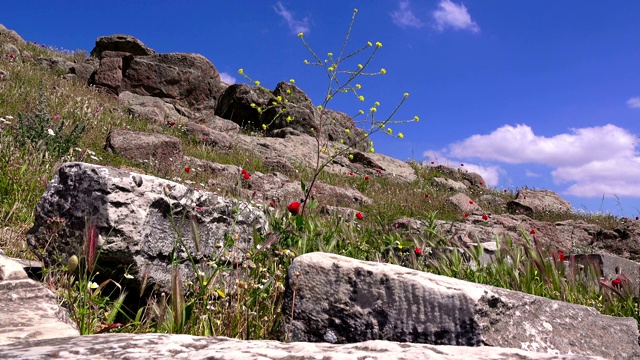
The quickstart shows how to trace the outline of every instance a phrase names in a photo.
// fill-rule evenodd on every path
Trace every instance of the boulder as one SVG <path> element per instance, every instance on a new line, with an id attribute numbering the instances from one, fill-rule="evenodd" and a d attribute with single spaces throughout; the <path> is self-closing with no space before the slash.
<path id="1" fill-rule="evenodd" d="M 262 119 L 262 123 L 271 123 L 268 130 L 271 131 L 284 128 L 291 128 L 301 133 L 313 136 L 320 130 L 320 113 L 313 104 L 310 98 L 299 88 L 293 84 L 285 82 L 279 82 L 272 93 L 274 98 L 279 96 L 288 100 L 288 105 L 286 106 L 286 113 L 281 113 L 285 107 L 281 106 L 276 106 L 269 108 L 265 111 Z M 290 122 L 286 120 L 289 115 L 293 118 Z M 325 134 L 324 128 L 321 134 Z"/>
<path id="2" fill-rule="evenodd" d="M 462 182 L 469 187 L 473 187 L 486 188 L 486 183 L 482 177 L 482 176 L 476 173 L 463 170 L 458 168 L 454 168 L 442 165 L 430 165 L 428 167 L 431 173 L 435 173 L 437 176 L 435 177 L 445 177 L 454 180 Z"/>
<path id="3" fill-rule="evenodd" d="M 479 213 L 483 211 L 481 207 L 474 201 L 470 197 L 463 193 L 458 193 L 453 195 L 446 200 L 445 203 L 446 204 L 453 207 L 459 211 L 461 215 L 465 214 L 469 214 Z"/>
<path id="4" fill-rule="evenodd" d="M 216 115 L 232 121 L 236 123 L 241 127 L 249 129 L 261 129 L 262 122 L 262 116 L 258 111 L 256 107 L 261 107 L 267 105 L 272 99 L 272 95 L 258 87 L 245 84 L 232 84 L 222 94 L 219 99 L 216 108 Z"/>
<path id="5" fill-rule="evenodd" d="M 4 25 L 0 24 L 0 43 L 8 42 L 10 43 L 23 44 L 26 42 L 25 41 L 17 32 L 13 30 L 7 29 Z"/>
<path id="6" fill-rule="evenodd" d="M 130 160 L 149 163 L 150 165 L 167 173 L 174 173 L 182 168 L 182 160 L 183 156 L 181 143 L 180 139 L 168 135 L 138 132 L 117 129 L 111 131 L 106 139 L 105 150 L 112 152 Z"/>
<path id="7" fill-rule="evenodd" d="M 570 203 L 562 198 L 554 192 L 549 190 L 536 190 L 522 189 L 517 192 L 515 199 L 508 202 L 507 205 L 508 211 L 513 214 L 524 214 L 530 217 L 534 217 L 538 214 L 566 214 L 572 212 L 572 207 Z"/>
<path id="8" fill-rule="evenodd" d="M 118 97 L 118 100 L 128 106 L 128 110 L 132 115 L 141 117 L 147 119 L 152 123 L 163 126 L 170 125 L 183 125 L 188 123 L 189 119 L 179 114 L 173 105 L 165 102 L 158 98 L 149 96 L 145 96 L 134 94 L 128 91 L 122 91 Z"/>
<path id="9" fill-rule="evenodd" d="M 432 179 L 432 185 L 438 187 L 445 189 L 449 191 L 458 192 L 464 192 L 467 190 L 467 186 L 464 183 L 450 179 L 446 178 L 439 178 L 437 177 Z"/>
<path id="10" fill-rule="evenodd" d="M 135 37 L 129 35 L 119 34 L 115 34 L 115 35 L 99 37 L 96 41 L 95 46 L 89 55 L 93 57 L 102 58 L 103 51 L 114 51 L 128 53 L 135 56 L 143 56 L 157 54 L 154 50 L 148 47 Z"/>
<path id="11" fill-rule="evenodd" d="M 636 221 L 629 219 L 622 219 L 621 223 L 612 230 L 607 232 L 605 237 L 605 231 L 599 230 L 597 238 L 592 241 L 594 247 L 605 251 L 631 260 L 640 262 L 640 221 Z"/>
<path id="12" fill-rule="evenodd" d="M 348 169 L 344 169 L 350 171 L 352 170 L 358 173 L 365 173 L 374 174 L 409 182 L 415 181 L 417 178 L 415 171 L 408 163 L 379 153 L 359 152 L 352 152 L 353 158 L 349 160 L 350 163 Z"/>
<path id="13" fill-rule="evenodd" d="M 34 225 L 27 233 L 28 246 L 49 266 L 65 263 L 71 255 L 84 256 L 83 247 L 86 238 L 97 244 L 99 254 L 96 266 L 102 280 L 111 279 L 119 282 L 135 295 L 145 281 L 151 290 L 155 285 L 160 291 L 169 292 L 172 257 L 179 268 L 184 281 L 194 277 L 188 254 L 205 274 L 210 270 L 206 265 L 209 260 L 238 262 L 253 244 L 254 231 L 265 233 L 269 225 L 263 212 L 247 202 L 231 200 L 202 191 L 192 189 L 171 181 L 112 168 L 82 163 L 65 163 L 58 170 L 36 208 Z M 233 244 L 225 247 L 230 238 L 234 239 Z M 125 274 L 132 275 L 132 279 L 124 278 Z"/>
<path id="14" fill-rule="evenodd" d="M 353 147 L 354 150 L 362 151 L 367 150 L 365 132 L 357 128 L 352 118 L 341 112 L 326 109 L 319 112 L 308 96 L 295 85 L 281 81 L 272 92 L 260 87 L 243 84 L 235 84 L 230 86 L 225 90 L 218 103 L 216 110 L 217 115 L 235 122 L 244 128 L 261 130 L 263 125 L 268 125 L 266 136 L 283 137 L 290 135 L 299 135 L 303 134 L 314 136 L 320 131 L 323 142 L 333 142 L 338 143 L 341 139 L 345 145 Z M 287 100 L 286 112 L 282 112 L 286 106 L 270 106 L 263 113 L 259 113 L 256 107 L 261 107 L 272 104 L 278 96 Z M 287 122 L 289 116 L 293 119 Z"/>
<path id="15" fill-rule="evenodd" d="M 29 279 L 21 264 L 7 257 L 0 250 L 0 345 L 11 344 L 15 346 L 17 342 L 29 343 L 36 340 L 79 335 L 78 329 L 69 317 L 68 311 L 58 305 L 56 295 L 51 291 L 45 288 L 41 284 Z M 6 351 L 0 350 L 0 357 L 4 357 Z"/>
<path id="16" fill-rule="evenodd" d="M 328 109 L 323 109 L 320 114 L 323 125 L 323 132 L 327 140 L 334 142 L 339 142 L 342 138 L 345 144 L 352 147 L 354 150 L 365 151 L 368 149 L 366 133 L 363 129 L 358 128 L 352 118 L 346 114 L 341 112 Z M 346 129 L 350 129 L 347 135 Z"/>
<path id="17" fill-rule="evenodd" d="M 74 80 L 84 84 L 87 84 L 89 80 L 96 68 L 96 64 L 91 62 L 91 60 L 87 60 L 86 62 L 78 63 L 69 61 L 63 58 L 57 57 L 40 57 L 34 60 L 37 63 L 61 74 L 68 80 Z"/>
<path id="18" fill-rule="evenodd" d="M 221 91 L 220 76 L 214 65 L 201 54 L 170 53 L 168 54 L 158 54 L 146 56 L 134 56 L 127 68 L 123 68 L 123 76 L 121 89 L 141 95 L 158 97 L 167 100 L 171 100 L 195 109 L 208 108 L 215 108 L 215 102 Z"/>
<path id="19" fill-rule="evenodd" d="M 204 359 L 249 360 L 287 360 L 291 359 L 308 360 L 320 359 L 329 360 L 364 359 L 389 360 L 412 359 L 445 360 L 488 360 L 507 359 L 530 360 L 605 360 L 601 357 L 578 355 L 559 355 L 525 351 L 517 349 L 496 347 L 468 347 L 402 343 L 386 341 L 367 341 L 362 343 L 341 345 L 322 343 L 286 343 L 268 340 L 256 340 L 246 341 L 222 337 L 202 337 L 187 335 L 153 334 L 102 334 L 89 336 L 50 339 L 0 346 L 0 356 L 15 359 L 49 359 L 57 357 L 68 359 L 159 359 L 184 358 L 197 360 Z"/>
<path id="20" fill-rule="evenodd" d="M 120 93 L 121 86 L 123 75 L 124 62 L 125 58 L 117 57 L 105 57 L 100 60 L 98 68 L 92 81 L 93 85 L 106 89 L 116 95 Z"/>
<path id="21" fill-rule="evenodd" d="M 289 341 L 326 342 L 339 344 L 378 340 L 463 346 L 494 346 L 541 352 L 557 355 L 577 354 L 603 357 L 609 359 L 630 359 L 640 357 L 637 321 L 632 318 L 621 318 L 602 315 L 593 308 L 566 303 L 486 285 L 481 285 L 443 276 L 412 270 L 395 265 L 361 261 L 333 254 L 310 253 L 296 257 L 288 270 L 288 279 L 282 315 L 281 337 Z"/>

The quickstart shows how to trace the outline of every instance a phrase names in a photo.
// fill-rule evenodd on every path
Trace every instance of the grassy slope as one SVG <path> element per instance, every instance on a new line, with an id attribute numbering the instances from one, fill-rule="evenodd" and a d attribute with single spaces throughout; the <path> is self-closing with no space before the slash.
<path id="1" fill-rule="evenodd" d="M 418 238 L 390 230 L 392 221 L 404 217 L 418 218 L 432 223 L 435 218 L 461 222 L 462 215 L 444 205 L 451 193 L 431 187 L 431 178 L 439 174 L 415 164 L 419 179 L 412 183 L 400 183 L 381 177 L 366 181 L 360 178 L 323 173 L 319 179 L 334 185 L 355 187 L 374 200 L 373 204 L 359 209 L 365 215 L 363 220 L 355 222 L 321 216 L 312 211 L 303 218 L 291 217 L 283 206 L 268 213 L 278 240 L 268 252 L 255 250 L 241 271 L 245 281 L 228 285 L 218 278 L 225 269 L 214 267 L 194 284 L 189 285 L 185 302 L 169 301 L 164 297 L 156 297 L 135 316 L 122 310 L 122 293 L 102 293 L 103 288 L 86 290 L 94 275 L 84 270 L 73 275 L 64 268 L 48 269 L 47 283 L 59 291 L 61 300 L 69 309 L 84 333 L 94 333 L 112 325 L 115 331 L 145 332 L 150 331 L 175 332 L 248 338 L 270 338 L 279 320 L 279 309 L 287 265 L 296 254 L 319 250 L 332 252 L 361 259 L 378 261 L 382 258 L 419 269 L 592 306 L 608 314 L 638 317 L 637 300 L 620 290 L 607 287 L 593 288 L 574 281 L 556 259 L 533 245 L 507 247 L 502 256 L 523 259 L 515 266 L 501 260 L 484 269 L 473 270 L 454 257 L 428 262 L 414 254 L 414 247 L 448 241 L 430 233 Z M 104 142 L 110 129 L 123 128 L 140 131 L 153 131 L 143 119 L 135 119 L 111 96 L 61 78 L 61 74 L 44 69 L 33 62 L 1 56 L 0 69 L 8 71 L 8 79 L 0 83 L 0 117 L 5 119 L 0 132 L 0 230 L 0 247 L 10 256 L 33 258 L 25 242 L 24 233 L 32 225 L 35 206 L 60 163 L 67 161 L 82 161 L 113 166 L 138 167 L 150 174 L 158 174 L 155 169 L 128 161 L 103 151 Z M 20 146 L 18 139 L 24 137 L 14 128 L 19 119 L 35 113 L 52 128 L 65 121 L 66 134 L 76 124 L 86 124 L 86 132 L 69 153 L 57 157 L 40 142 Z M 166 127 L 160 131 L 183 139 L 184 154 L 216 162 L 240 165 L 250 171 L 265 171 L 260 161 L 244 162 L 250 156 L 241 150 L 219 153 L 190 140 L 176 128 Z M 539 218 L 544 221 L 579 219 L 611 229 L 618 221 L 611 215 L 572 215 L 564 218 Z M 82 56 L 55 53 L 31 44 L 23 44 L 19 50 L 32 52 L 33 56 L 62 56 L 72 60 Z M 491 194 L 509 200 L 515 194 L 475 188 L 469 195 L 476 200 L 483 194 Z M 178 174 L 186 180 L 207 183 L 198 174 Z M 298 179 L 308 181 L 312 174 L 311 170 L 299 168 Z M 396 256 L 384 256 L 392 248 Z M 499 213 L 499 209 L 486 208 L 488 212 Z M 256 240 L 260 242 L 274 240 L 268 237 Z M 118 320 L 123 326 L 113 325 Z"/>

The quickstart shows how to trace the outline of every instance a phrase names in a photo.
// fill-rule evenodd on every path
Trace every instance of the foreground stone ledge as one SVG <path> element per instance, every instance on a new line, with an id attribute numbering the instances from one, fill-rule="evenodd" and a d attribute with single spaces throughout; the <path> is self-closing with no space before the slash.
<path id="1" fill-rule="evenodd" d="M 186 335 L 148 334 L 104 334 L 98 335 L 51 339 L 27 342 L 0 347 L 0 358 L 21 359 L 168 359 L 172 358 L 185 359 L 265 360 L 270 359 L 324 360 L 353 359 L 389 360 L 393 359 L 462 360 L 500 360 L 514 359 L 565 360 L 602 359 L 604 358 L 579 355 L 555 355 L 523 351 L 523 350 L 492 347 L 464 347 L 401 343 L 382 341 L 370 341 L 354 344 L 339 345 L 324 343 L 283 343 L 275 341 L 245 341 L 221 337 L 201 337 Z"/>
<path id="2" fill-rule="evenodd" d="M 9 344 L 14 342 L 68 336 L 79 335 L 76 325 L 70 320 L 67 310 L 58 305 L 55 294 L 38 283 L 28 278 L 26 272 L 22 269 L 22 265 L 0 253 L 0 345 Z M 4 352 L 0 349 L 0 356 Z"/>
<path id="3" fill-rule="evenodd" d="M 361 261 L 332 254 L 311 253 L 296 257 L 288 271 L 288 281 L 283 310 L 282 340 L 315 342 L 350 343 L 375 340 L 467 346 L 493 346 L 556 354 L 572 354 L 595 355 L 611 359 L 640 359 L 637 323 L 635 319 L 606 316 L 591 308 L 499 288 L 413 270 L 395 265 Z"/>

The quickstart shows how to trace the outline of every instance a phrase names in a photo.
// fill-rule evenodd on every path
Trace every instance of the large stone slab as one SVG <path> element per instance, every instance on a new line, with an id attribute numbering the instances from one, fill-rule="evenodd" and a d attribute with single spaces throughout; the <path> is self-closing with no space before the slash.
<path id="1" fill-rule="evenodd" d="M 169 292 L 172 260 L 178 264 L 184 281 L 194 276 L 189 254 L 202 272 L 210 271 L 206 264 L 212 260 L 239 262 L 253 243 L 254 231 L 267 232 L 268 223 L 264 213 L 250 203 L 232 200 L 167 180 L 102 166 L 77 162 L 62 164 L 37 206 L 34 224 L 26 236 L 30 248 L 48 265 L 64 264 L 71 255 L 83 256 L 83 245 L 91 229 L 99 251 L 97 266 L 101 276 L 118 281 L 133 294 L 146 282 L 149 288 L 158 287 L 160 291 Z M 133 276 L 125 279 L 124 274 Z"/>
<path id="2" fill-rule="evenodd" d="M 604 358 L 579 355 L 558 355 L 530 352 L 521 350 L 495 347 L 466 347 L 400 343 L 384 341 L 370 341 L 354 344 L 339 345 L 323 343 L 283 343 L 275 341 L 245 341 L 221 337 L 201 337 L 186 335 L 148 334 L 105 334 L 99 335 L 45 340 L 7 346 L 0 346 L 0 358 L 23 359 L 167 359 L 175 358 L 188 359 L 261 360 L 273 359 L 289 360 L 293 359 L 324 360 L 362 359 L 381 360 L 403 359 L 450 360 L 503 360 L 507 359 L 530 360 L 595 360 Z"/>
<path id="3" fill-rule="evenodd" d="M 55 294 L 38 283 L 29 279 L 21 264 L 7 257 L 0 250 L 0 345 L 10 344 L 16 342 L 79 335 L 76 325 L 70 320 L 67 310 L 58 305 Z M 0 358 L 4 352 L 0 350 Z"/>
<path id="4" fill-rule="evenodd" d="M 290 341 L 345 343 L 378 340 L 468 346 L 495 346 L 557 354 L 572 354 L 595 355 L 611 359 L 631 359 L 640 357 L 636 319 L 605 316 L 592 308 L 547 299 L 522 293 L 417 271 L 394 265 L 361 261 L 332 254 L 311 253 L 300 256 L 294 260 L 288 271 L 288 280 L 283 309 L 282 336 Z"/>

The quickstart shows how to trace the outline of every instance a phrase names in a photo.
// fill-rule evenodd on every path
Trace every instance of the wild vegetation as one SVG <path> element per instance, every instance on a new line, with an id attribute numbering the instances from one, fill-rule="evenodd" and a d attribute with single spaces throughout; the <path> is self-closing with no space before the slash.
<path id="1" fill-rule="evenodd" d="M 431 178 L 441 175 L 431 167 L 422 165 L 416 160 L 411 163 L 419 177 L 411 183 L 398 182 L 383 176 L 342 175 L 324 172 L 322 164 L 310 169 L 299 166 L 296 180 L 312 184 L 316 179 L 330 184 L 357 189 L 373 200 L 373 204 L 361 206 L 354 219 L 323 215 L 304 199 L 302 212 L 288 204 L 263 204 L 270 222 L 270 231 L 264 235 L 256 235 L 254 247 L 240 266 L 232 267 L 212 261 L 208 272 L 197 271 L 197 280 L 182 285 L 178 272 L 174 270 L 172 294 L 153 294 L 144 307 L 134 314 L 124 308 L 124 298 L 140 296 L 119 287 L 118 278 L 96 284 L 94 264 L 100 259 L 95 243 L 95 229 L 88 223 L 85 251 L 64 267 L 46 269 L 44 282 L 59 295 L 60 302 L 68 308 L 84 334 L 104 332 L 163 332 L 259 339 L 276 337 L 287 268 L 294 256 L 315 251 L 330 252 L 358 259 L 394 263 L 420 270 L 594 307 L 607 315 L 640 317 L 637 299 L 623 278 L 615 284 L 603 282 L 589 269 L 578 271 L 567 248 L 565 254 L 538 244 L 535 234 L 524 228 L 526 243 L 517 243 L 511 239 L 495 239 L 498 246 L 495 261 L 487 266 L 480 263 L 481 247 L 462 247 L 460 251 L 429 252 L 447 246 L 458 246 L 451 239 L 443 238 L 435 231 L 435 220 L 465 221 L 464 215 L 444 202 L 452 193 L 432 186 Z M 0 57 L 0 68 L 8 73 L 8 78 L 0 83 L 0 237 L 0 248 L 10 257 L 35 258 L 27 246 L 24 235 L 33 222 L 36 205 L 59 165 L 69 161 L 81 161 L 116 167 L 125 166 L 139 168 L 151 175 L 163 176 L 152 166 L 129 161 L 102 149 L 109 130 L 118 128 L 152 132 L 158 131 L 143 119 L 132 117 L 113 96 L 87 86 L 62 79 L 60 74 L 43 68 L 31 61 L 7 54 Z M 160 131 L 182 139 L 184 154 L 220 163 L 239 165 L 249 173 L 271 171 L 258 158 L 240 149 L 221 152 L 189 139 L 178 127 L 167 126 Z M 571 214 L 559 218 L 555 215 L 537 214 L 537 220 L 548 221 L 580 219 L 611 230 L 619 220 L 608 214 Z M 20 51 L 28 51 L 35 56 L 55 56 L 81 60 L 83 53 L 64 53 L 28 42 L 19 46 Z M 430 225 L 427 231 L 416 235 L 392 227 L 393 221 L 405 217 L 420 219 Z M 505 190 L 474 188 L 468 194 L 474 199 L 488 193 L 507 200 L 514 198 L 516 189 Z M 207 189 L 206 179 L 194 170 L 174 175 L 185 181 L 196 183 Z M 329 89 L 330 96 L 356 85 Z M 480 204 L 494 214 L 502 211 L 487 204 Z M 225 196 L 242 197 L 240 192 L 231 190 Z M 372 120 L 372 130 L 380 126 Z M 319 143 L 319 152 L 325 147 Z"/>

